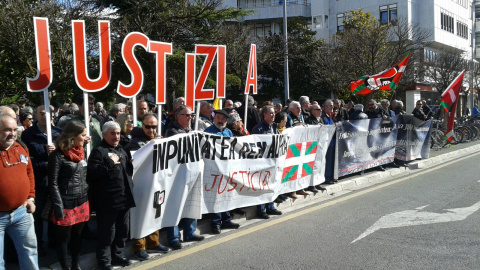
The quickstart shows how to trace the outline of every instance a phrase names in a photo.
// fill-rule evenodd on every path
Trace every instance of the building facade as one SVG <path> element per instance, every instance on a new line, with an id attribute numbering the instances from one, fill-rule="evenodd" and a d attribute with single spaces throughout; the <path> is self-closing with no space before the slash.
<path id="1" fill-rule="evenodd" d="M 477 39 L 476 47 L 480 47 L 480 0 L 291 0 L 287 0 L 287 18 L 304 18 L 309 26 L 317 32 L 316 37 L 327 40 L 337 32 L 343 30 L 343 22 L 347 12 L 360 9 L 371 14 L 383 24 L 394 23 L 398 20 L 406 20 L 412 25 L 419 25 L 422 29 L 430 32 L 428 47 L 424 47 L 424 57 L 426 61 L 434 61 L 436 55 L 439 51 L 452 49 L 465 52 L 464 56 L 468 61 L 472 57 L 472 30 L 474 18 L 472 8 L 475 1 L 475 21 L 478 25 L 476 33 Z M 279 0 L 224 0 L 224 4 L 229 7 L 234 7 L 257 11 L 254 13 L 241 19 L 247 23 L 255 26 L 253 35 L 266 36 L 270 33 L 282 33 L 280 21 L 283 17 L 283 2 Z M 419 83 L 407 93 L 406 110 L 413 109 L 416 99 L 420 98 L 422 91 L 437 92 L 427 83 Z M 480 50 L 477 49 L 476 58 L 480 58 Z"/>

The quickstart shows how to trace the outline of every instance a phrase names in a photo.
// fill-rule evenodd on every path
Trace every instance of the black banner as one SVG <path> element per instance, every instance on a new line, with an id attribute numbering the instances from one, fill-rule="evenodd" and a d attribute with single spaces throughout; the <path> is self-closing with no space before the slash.
<path id="1" fill-rule="evenodd" d="M 345 121 L 338 123 L 337 130 L 336 158 L 335 167 L 335 178 L 336 178 L 364 170 L 393 162 L 395 153 L 395 148 L 397 136 L 397 128 L 398 115 L 387 120 L 380 118 L 350 121 Z"/>
<path id="2" fill-rule="evenodd" d="M 395 151 L 395 158 L 405 161 L 410 161 L 419 158 L 425 159 L 429 157 L 430 149 L 431 120 L 426 121 L 422 121 L 416 118 L 412 115 L 402 115 L 398 117 L 398 124 L 397 145 Z"/>

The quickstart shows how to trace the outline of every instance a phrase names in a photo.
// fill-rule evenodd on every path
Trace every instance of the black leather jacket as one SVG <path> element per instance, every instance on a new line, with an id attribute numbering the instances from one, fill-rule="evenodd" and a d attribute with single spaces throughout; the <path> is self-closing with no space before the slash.
<path id="1" fill-rule="evenodd" d="M 78 162 L 74 162 L 67 157 L 58 149 L 57 149 L 48 156 L 48 185 L 50 197 L 52 201 L 52 208 L 56 218 L 64 218 L 64 209 L 72 209 L 82 204 L 87 201 L 88 185 L 86 181 L 87 163 L 85 160 Z"/>

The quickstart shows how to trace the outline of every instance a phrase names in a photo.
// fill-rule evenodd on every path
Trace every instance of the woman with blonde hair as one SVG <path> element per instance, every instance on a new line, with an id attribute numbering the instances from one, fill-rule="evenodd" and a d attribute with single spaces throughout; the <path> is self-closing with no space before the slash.
<path id="1" fill-rule="evenodd" d="M 127 113 L 123 114 L 119 114 L 116 119 L 116 121 L 120 126 L 120 140 L 119 144 L 124 148 L 131 140 L 131 136 L 130 134 L 133 129 L 133 118 L 131 114 L 125 114 Z"/>
<path id="2" fill-rule="evenodd" d="M 90 216 L 89 204 L 87 196 L 88 186 L 86 180 L 87 164 L 84 153 L 84 146 L 91 140 L 86 134 L 86 129 L 83 123 L 76 121 L 71 121 L 66 126 L 56 142 L 56 150 L 51 153 L 48 158 L 48 185 L 49 193 L 52 204 L 51 222 L 55 225 L 56 243 L 57 255 L 62 269 L 69 269 L 76 270 L 80 269 L 79 264 L 79 257 L 81 246 L 81 233 L 85 223 L 89 220 Z M 71 269 L 68 263 L 68 254 L 67 247 L 70 247 L 72 260 Z"/>

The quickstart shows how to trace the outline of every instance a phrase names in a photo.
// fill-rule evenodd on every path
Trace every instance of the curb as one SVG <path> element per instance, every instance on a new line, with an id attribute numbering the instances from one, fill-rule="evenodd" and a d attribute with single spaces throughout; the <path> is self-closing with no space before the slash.
<path id="1" fill-rule="evenodd" d="M 353 177 L 353 179 L 343 180 L 335 184 L 326 186 L 326 192 L 321 192 L 304 196 L 296 195 L 299 197 L 296 200 L 289 198 L 282 203 L 276 204 L 276 208 L 284 213 L 288 213 L 315 203 L 319 203 L 344 194 L 379 183 L 391 180 L 391 176 L 414 174 L 416 170 L 423 169 L 435 166 L 457 157 L 480 151 L 480 144 L 478 144 L 423 160 L 417 160 L 410 162 L 407 166 L 398 168 L 389 168 L 383 172 L 376 172 Z M 263 221 L 255 219 L 256 215 L 256 206 L 252 206 L 241 209 L 246 213 L 240 217 L 237 213 L 233 215 L 234 221 L 244 226 Z M 89 253 L 81 256 L 80 259 L 82 269 L 95 269 L 97 265 L 95 253 Z M 197 228 L 197 233 L 202 234 L 207 239 L 217 236 L 210 234 L 210 219 L 206 218 L 198 221 Z M 126 257 L 133 258 L 133 247 L 130 241 L 127 245 L 124 250 Z M 166 233 L 160 231 L 160 242 L 166 246 Z M 46 268 L 42 267 L 41 269 L 61 269 L 58 262 Z M 162 254 L 159 253 L 150 253 L 150 260 Z M 184 248 L 195 243 L 190 242 L 183 242 Z M 134 264 L 138 262 L 138 260 L 131 259 Z M 228 232 L 232 230 L 222 230 L 222 233 Z M 116 270 L 122 267 L 115 267 Z"/>

